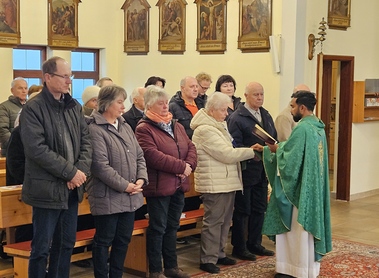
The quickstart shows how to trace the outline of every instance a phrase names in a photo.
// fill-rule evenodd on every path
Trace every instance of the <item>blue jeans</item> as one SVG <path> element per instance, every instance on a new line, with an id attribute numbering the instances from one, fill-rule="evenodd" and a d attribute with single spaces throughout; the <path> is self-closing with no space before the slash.
<path id="1" fill-rule="evenodd" d="M 135 212 L 125 212 L 123 213 L 119 213 L 107 215 L 94 216 L 94 219 L 96 231 L 94 238 L 92 252 L 93 256 L 94 274 L 96 278 L 114 278 L 118 277 L 121 278 L 123 274 L 123 267 L 129 243 L 130 242 L 134 226 L 134 222 Z M 109 270 L 108 267 L 108 254 L 110 245 L 112 246 L 110 254 L 109 265 Z"/>
<path id="2" fill-rule="evenodd" d="M 48 277 L 59 278 L 68 278 L 70 270 L 70 261 L 72 252 L 76 239 L 77 216 L 78 210 L 78 199 L 77 190 L 73 190 L 69 192 L 68 206 L 68 210 L 52 209 L 48 209 L 33 207 L 33 237 L 31 245 L 31 254 L 29 262 L 29 278 L 43 278 Z M 50 252 L 49 267 L 47 277 L 46 273 L 47 260 Z"/>
<path id="3" fill-rule="evenodd" d="M 163 257 L 164 269 L 170 269 L 178 266 L 177 262 L 176 245 L 177 231 L 180 225 L 180 219 L 184 204 L 184 193 L 178 189 L 172 196 L 158 197 L 150 197 L 146 198 L 149 217 L 149 225 L 147 231 L 147 253 L 149 261 L 149 269 L 150 273 L 158 272 L 162 272 L 162 255 Z"/>

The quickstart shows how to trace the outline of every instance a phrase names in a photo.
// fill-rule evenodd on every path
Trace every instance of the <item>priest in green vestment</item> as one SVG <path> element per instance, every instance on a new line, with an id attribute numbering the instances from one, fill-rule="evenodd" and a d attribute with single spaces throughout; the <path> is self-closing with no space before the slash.
<path id="1" fill-rule="evenodd" d="M 287 141 L 272 145 L 267 145 L 263 150 L 263 160 L 267 176 L 273 189 L 266 214 L 262 233 L 272 238 L 276 237 L 276 278 L 283 277 L 317 277 L 320 269 L 320 261 L 323 255 L 331 251 L 332 247 L 330 216 L 330 197 L 327 147 L 324 123 L 313 114 L 313 110 L 316 103 L 315 95 L 308 91 L 298 91 L 291 96 L 291 113 L 294 119 L 298 124 L 294 129 Z"/>

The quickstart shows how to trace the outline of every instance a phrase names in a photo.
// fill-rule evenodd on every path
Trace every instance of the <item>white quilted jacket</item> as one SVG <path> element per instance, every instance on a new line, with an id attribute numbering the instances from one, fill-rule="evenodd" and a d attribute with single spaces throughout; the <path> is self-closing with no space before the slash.
<path id="1" fill-rule="evenodd" d="M 253 149 L 247 148 L 233 148 L 232 141 L 233 140 L 227 129 L 226 122 L 218 122 L 212 117 L 207 114 L 203 108 L 196 113 L 191 122 L 190 126 L 194 131 L 192 140 L 195 145 L 197 150 L 198 162 L 194 175 L 195 183 L 195 191 L 202 193 L 224 193 L 238 190 L 242 190 L 242 181 L 240 165 L 240 161 L 250 159 L 254 157 L 254 153 Z"/>

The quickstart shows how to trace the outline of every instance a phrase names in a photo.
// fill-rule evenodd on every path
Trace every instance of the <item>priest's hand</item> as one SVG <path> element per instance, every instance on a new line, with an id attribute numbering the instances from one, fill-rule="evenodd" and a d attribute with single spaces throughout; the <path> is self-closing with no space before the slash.
<path id="1" fill-rule="evenodd" d="M 271 152 L 276 153 L 277 148 L 279 147 L 278 144 L 270 144 L 266 143 L 266 144 L 270 150 Z"/>

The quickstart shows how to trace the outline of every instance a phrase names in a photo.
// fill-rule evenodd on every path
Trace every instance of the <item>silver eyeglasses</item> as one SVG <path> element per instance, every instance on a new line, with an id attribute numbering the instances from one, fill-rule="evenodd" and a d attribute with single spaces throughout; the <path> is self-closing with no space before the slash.
<path id="1" fill-rule="evenodd" d="M 60 77 L 65 79 L 66 80 L 71 80 L 71 82 L 74 78 L 74 75 L 69 76 L 65 76 L 54 73 L 49 73 L 50 75 Z"/>

